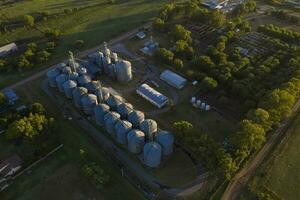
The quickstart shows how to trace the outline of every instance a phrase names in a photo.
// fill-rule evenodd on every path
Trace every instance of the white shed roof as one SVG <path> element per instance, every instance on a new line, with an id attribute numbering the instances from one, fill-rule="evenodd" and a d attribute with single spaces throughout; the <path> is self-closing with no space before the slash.
<path id="1" fill-rule="evenodd" d="M 179 75 L 169 70 L 166 70 L 162 72 L 160 76 L 160 79 L 166 82 L 170 85 L 178 89 L 180 89 L 184 87 L 187 81 L 186 79 Z"/>
<path id="2" fill-rule="evenodd" d="M 18 49 L 16 44 L 15 43 L 11 43 L 9 44 L 8 44 L 4 46 L 0 47 L 0 57 L 5 56 L 9 53 L 13 51 L 17 51 L 17 49 Z"/>

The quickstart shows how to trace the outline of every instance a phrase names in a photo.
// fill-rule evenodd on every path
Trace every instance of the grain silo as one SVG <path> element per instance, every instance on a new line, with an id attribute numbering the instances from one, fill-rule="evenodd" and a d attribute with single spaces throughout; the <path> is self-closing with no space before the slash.
<path id="1" fill-rule="evenodd" d="M 104 126 L 105 124 L 104 117 L 109 111 L 110 107 L 106 104 L 99 104 L 95 106 L 94 109 L 95 119 L 97 124 L 101 126 Z"/>
<path id="2" fill-rule="evenodd" d="M 64 91 L 67 98 L 72 99 L 73 97 L 73 91 L 75 87 L 76 89 L 77 84 L 76 82 L 72 80 L 70 80 L 66 81 L 63 85 Z"/>
<path id="3" fill-rule="evenodd" d="M 129 61 L 121 60 L 116 63 L 116 76 L 118 81 L 123 82 L 130 82 L 128 81 L 132 80 L 132 70 L 131 63 Z"/>
<path id="4" fill-rule="evenodd" d="M 108 65 L 108 74 L 111 78 L 115 78 L 116 76 L 116 65 L 115 64 L 112 64 Z"/>
<path id="5" fill-rule="evenodd" d="M 56 65 L 58 69 L 59 70 L 61 71 L 59 72 L 63 72 L 63 69 L 67 66 L 66 63 L 62 62 L 63 63 L 60 63 Z"/>
<path id="6" fill-rule="evenodd" d="M 77 81 L 79 77 L 79 74 L 76 72 L 70 72 L 72 73 L 68 74 L 69 79 L 72 80 Z"/>
<path id="7" fill-rule="evenodd" d="M 54 69 L 50 69 L 47 73 L 47 75 L 50 87 L 57 87 L 56 78 L 60 73 L 60 71 L 56 68 L 52 68 Z"/>
<path id="8" fill-rule="evenodd" d="M 127 134 L 132 128 L 132 124 L 130 122 L 123 120 L 125 121 L 120 120 L 116 123 L 115 127 L 116 139 L 118 143 L 122 144 L 126 144 L 127 140 Z"/>
<path id="9" fill-rule="evenodd" d="M 157 125 L 156 121 L 155 121 L 151 119 L 147 119 L 143 121 L 140 125 L 140 129 L 145 133 L 146 139 L 146 140 L 153 141 L 155 135 L 157 131 Z"/>
<path id="10" fill-rule="evenodd" d="M 139 130 L 131 130 L 127 135 L 128 150 L 132 153 L 137 154 L 141 153 L 143 149 L 143 147 L 145 143 L 145 136 L 143 132 Z"/>
<path id="11" fill-rule="evenodd" d="M 117 53 L 112 53 L 111 58 L 112 62 L 114 63 L 118 62 L 118 57 Z"/>
<path id="12" fill-rule="evenodd" d="M 150 142 L 146 143 L 143 149 L 144 163 L 146 165 L 150 167 L 158 167 L 160 165 L 162 154 L 162 149 L 160 145 L 156 142 Z"/>
<path id="13" fill-rule="evenodd" d="M 83 76 L 79 76 L 78 81 L 78 85 L 81 86 L 86 86 L 90 81 L 91 83 L 91 77 L 88 75 L 81 75 Z"/>
<path id="14" fill-rule="evenodd" d="M 78 87 L 74 89 L 72 93 L 73 97 L 73 100 L 76 107 L 81 108 L 82 106 L 81 98 L 84 97 L 82 96 L 88 93 L 88 90 L 86 88 L 82 87 Z"/>
<path id="15" fill-rule="evenodd" d="M 122 119 L 128 119 L 129 112 L 130 114 L 133 110 L 133 108 L 132 104 L 128 103 L 123 103 L 119 105 L 117 109 L 117 112 L 120 114 Z"/>
<path id="16" fill-rule="evenodd" d="M 109 65 L 111 65 L 111 61 L 110 57 L 104 57 L 103 60 L 103 69 L 105 74 L 109 74 Z"/>
<path id="17" fill-rule="evenodd" d="M 65 82 L 69 79 L 68 78 L 65 74 L 61 74 L 57 76 L 56 79 L 57 86 L 60 92 L 64 92 L 64 90 L 63 86 L 64 82 Z"/>
<path id="18" fill-rule="evenodd" d="M 107 100 L 106 102 L 110 107 L 112 111 L 117 111 L 118 106 L 123 103 L 123 98 L 121 96 L 117 95 L 111 95 Z"/>
<path id="19" fill-rule="evenodd" d="M 102 52 L 98 52 L 96 55 L 95 61 L 98 66 L 98 67 L 102 68 L 103 66 L 104 54 Z"/>
<path id="20" fill-rule="evenodd" d="M 62 69 L 62 73 L 67 74 L 67 75 L 72 73 L 72 70 L 70 66 L 67 66 Z"/>
<path id="21" fill-rule="evenodd" d="M 109 97 L 110 97 L 110 93 L 109 89 L 105 87 L 101 87 L 101 88 L 96 89 L 95 94 L 97 96 L 99 104 L 100 103 L 106 102 Z"/>
<path id="22" fill-rule="evenodd" d="M 174 140 L 174 135 L 171 133 L 167 131 L 161 131 L 163 130 L 159 131 L 158 132 L 156 136 L 156 142 L 157 142 L 161 145 L 162 149 L 163 156 L 164 155 L 169 155 L 173 152 Z"/>
<path id="23" fill-rule="evenodd" d="M 133 127 L 138 128 L 139 128 L 140 124 L 144 121 L 145 117 L 144 113 L 140 111 L 136 110 L 134 110 L 128 114 L 128 121 L 132 123 Z"/>
<path id="24" fill-rule="evenodd" d="M 108 47 L 106 42 L 104 42 L 104 53 L 105 57 L 110 57 L 111 53 L 110 49 Z"/>
<path id="25" fill-rule="evenodd" d="M 115 131 L 115 126 L 119 119 L 120 119 L 120 115 L 118 113 L 114 112 L 108 112 L 104 117 L 106 131 L 114 137 L 116 136 Z"/>
<path id="26" fill-rule="evenodd" d="M 77 71 L 79 75 L 83 75 L 87 74 L 87 69 L 84 67 L 79 67 Z"/>
<path id="27" fill-rule="evenodd" d="M 92 81 L 86 84 L 86 88 L 88 89 L 89 93 L 95 93 L 98 88 L 101 88 L 101 84 L 100 81 Z"/>
<path id="28" fill-rule="evenodd" d="M 94 113 L 94 108 L 97 104 L 98 103 L 97 101 L 97 97 L 95 95 L 91 94 L 87 94 L 85 95 L 81 98 L 81 102 L 83 107 L 84 112 L 89 115 L 93 115 Z"/>

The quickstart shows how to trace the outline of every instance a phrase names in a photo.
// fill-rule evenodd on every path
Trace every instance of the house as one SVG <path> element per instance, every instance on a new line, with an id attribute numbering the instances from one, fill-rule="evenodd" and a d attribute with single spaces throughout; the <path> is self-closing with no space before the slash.
<path id="1" fill-rule="evenodd" d="M 143 32 L 141 31 L 137 33 L 136 36 L 140 39 L 144 39 L 146 36 L 147 35 Z"/>
<path id="2" fill-rule="evenodd" d="M 230 0 L 207 0 L 202 3 L 202 4 L 207 7 L 211 9 L 221 9 L 226 6 L 229 1 Z"/>
<path id="3" fill-rule="evenodd" d="M 143 84 L 139 87 L 138 87 L 136 91 L 138 95 L 139 95 L 148 101 L 152 104 L 159 108 L 161 108 L 165 106 L 168 102 L 168 98 L 151 87 L 147 84 Z"/>
<path id="4" fill-rule="evenodd" d="M 14 105 L 19 98 L 16 93 L 12 90 L 11 89 L 7 89 L 3 91 L 3 93 L 5 96 L 9 105 Z"/>
<path id="5" fill-rule="evenodd" d="M 184 87 L 186 85 L 187 81 L 186 79 L 175 73 L 169 70 L 167 70 L 163 71 L 160 75 L 160 79 L 164 81 L 170 85 L 178 89 L 180 89 Z"/>
<path id="6" fill-rule="evenodd" d="M 0 57 L 4 57 L 12 53 L 17 51 L 18 49 L 17 45 L 15 43 L 11 43 L 9 44 L 8 44 L 4 46 L 0 47 Z"/>
<path id="7" fill-rule="evenodd" d="M 7 178 L 15 174 L 15 173 L 21 169 L 21 165 L 22 161 L 20 157 L 16 154 L 13 155 L 5 159 L 0 161 L 0 179 Z"/>

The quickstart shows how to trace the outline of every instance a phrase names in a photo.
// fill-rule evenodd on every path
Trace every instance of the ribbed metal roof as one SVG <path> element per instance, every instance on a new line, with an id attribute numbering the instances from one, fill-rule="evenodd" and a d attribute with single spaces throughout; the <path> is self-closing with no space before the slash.
<path id="1" fill-rule="evenodd" d="M 159 107 L 159 108 L 163 106 L 168 102 L 168 98 L 154 89 L 148 85 L 147 84 L 143 84 L 137 89 L 137 93 L 141 95 L 152 103 Z"/>

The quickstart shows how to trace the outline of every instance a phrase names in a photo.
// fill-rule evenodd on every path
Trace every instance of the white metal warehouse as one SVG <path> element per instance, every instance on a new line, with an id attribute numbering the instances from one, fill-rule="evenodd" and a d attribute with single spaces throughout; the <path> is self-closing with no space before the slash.
<path id="1" fill-rule="evenodd" d="M 160 79 L 166 82 L 170 85 L 178 89 L 180 89 L 184 87 L 187 82 L 187 80 L 179 75 L 169 70 L 166 70 L 162 72 L 160 76 Z"/>

